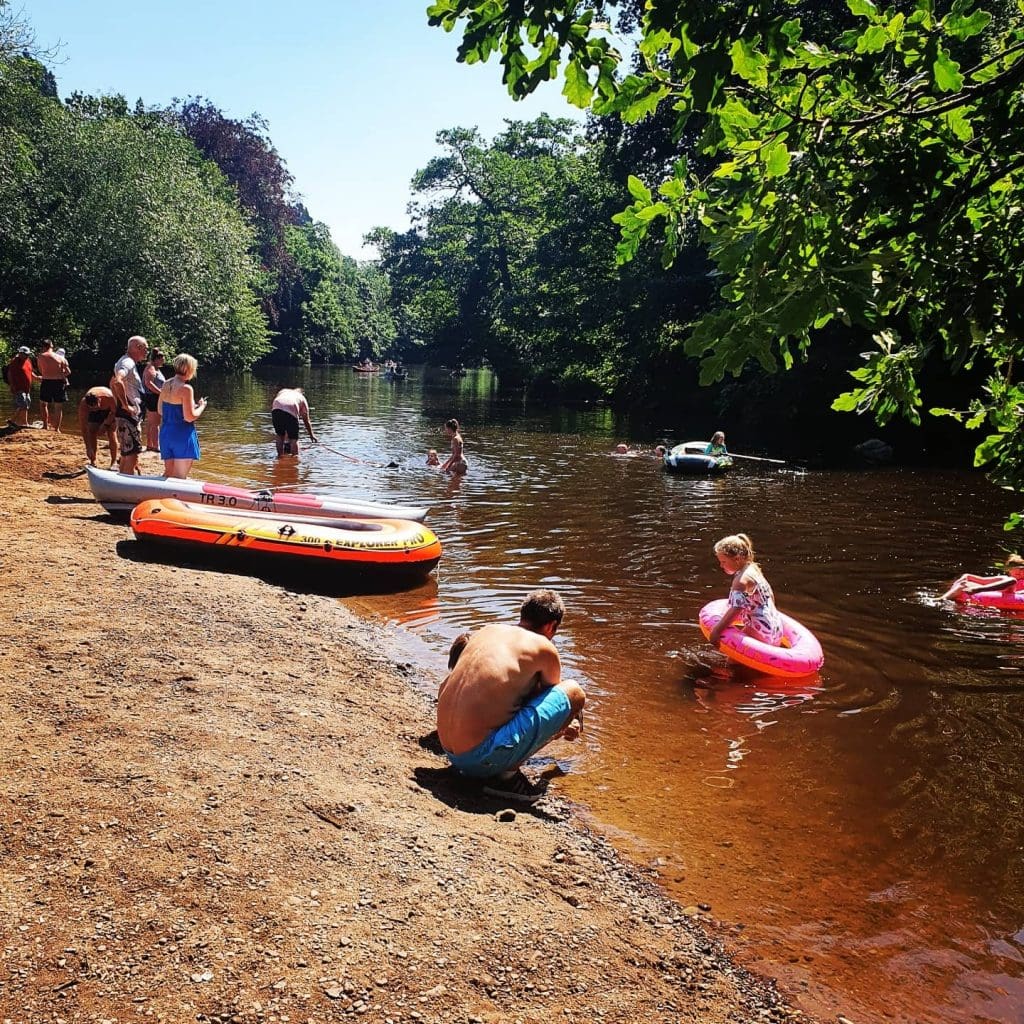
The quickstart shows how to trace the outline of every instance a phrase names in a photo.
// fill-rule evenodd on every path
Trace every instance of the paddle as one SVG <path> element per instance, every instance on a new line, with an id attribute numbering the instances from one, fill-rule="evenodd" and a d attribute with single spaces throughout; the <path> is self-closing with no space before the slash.
<path id="1" fill-rule="evenodd" d="M 770 463 L 783 465 L 787 464 L 787 460 L 774 459 L 770 458 L 749 456 L 750 455 L 741 455 L 733 452 L 729 452 L 727 457 Z"/>

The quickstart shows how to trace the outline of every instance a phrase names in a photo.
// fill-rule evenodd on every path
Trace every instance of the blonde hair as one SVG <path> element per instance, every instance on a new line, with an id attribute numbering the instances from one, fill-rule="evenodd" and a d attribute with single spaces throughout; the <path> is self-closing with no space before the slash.
<path id="1" fill-rule="evenodd" d="M 715 554 L 722 554 L 732 558 L 744 558 L 751 562 L 756 562 L 754 550 L 752 542 L 747 534 L 728 535 L 720 540 L 713 546 Z"/>
<path id="2" fill-rule="evenodd" d="M 191 355 L 183 353 L 175 356 L 172 365 L 176 375 L 184 377 L 191 377 L 195 375 L 198 365 L 197 359 Z"/>
<path id="3" fill-rule="evenodd" d="M 725 436 L 724 432 L 720 431 L 716 431 L 712 436 L 711 441 L 712 443 L 723 442 L 725 441 Z"/>

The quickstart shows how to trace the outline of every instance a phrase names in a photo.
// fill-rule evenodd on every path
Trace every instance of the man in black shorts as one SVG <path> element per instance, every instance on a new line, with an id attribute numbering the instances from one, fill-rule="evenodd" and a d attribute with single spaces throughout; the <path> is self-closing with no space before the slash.
<path id="1" fill-rule="evenodd" d="M 54 352 L 53 341 L 48 339 L 42 342 L 37 358 L 37 363 L 41 379 L 39 398 L 44 430 L 51 426 L 57 433 L 61 430 L 63 410 L 63 405 L 67 400 L 67 383 L 71 373 L 69 365 L 65 357 Z"/>
<path id="2" fill-rule="evenodd" d="M 283 388 L 276 394 L 272 407 L 272 420 L 278 457 L 289 454 L 299 457 L 299 422 L 301 418 L 311 441 L 316 444 L 317 440 L 311 425 L 308 403 L 301 388 Z"/>

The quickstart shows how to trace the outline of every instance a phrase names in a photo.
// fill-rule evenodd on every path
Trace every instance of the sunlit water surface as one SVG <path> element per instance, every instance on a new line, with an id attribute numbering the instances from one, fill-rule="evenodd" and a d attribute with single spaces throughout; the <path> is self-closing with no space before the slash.
<path id="1" fill-rule="evenodd" d="M 569 773 L 554 785 L 580 802 L 634 855 L 657 866 L 668 889 L 684 904 L 709 903 L 741 959 L 780 980 L 797 1003 L 827 1018 L 839 1012 L 858 1022 L 1019 1022 L 1024 1014 L 1024 831 L 1021 824 L 1024 715 L 1024 620 L 988 613 L 971 615 L 935 601 L 945 582 L 965 568 L 984 569 L 1009 544 L 1000 527 L 1012 498 L 969 473 L 902 470 L 806 472 L 750 463 L 719 479 L 668 477 L 654 459 L 609 456 L 629 426 L 606 411 L 537 410 L 498 393 L 486 372 L 455 379 L 440 371 L 396 383 L 335 368 L 199 382 L 212 403 L 200 426 L 204 455 L 195 476 L 426 505 L 445 552 L 435 577 L 417 590 L 351 602 L 422 640 L 423 663 L 437 669 L 454 635 L 492 620 L 513 621 L 522 595 L 539 584 L 557 588 L 570 609 L 558 640 L 569 673 L 585 682 L 590 698 L 583 743 L 551 749 Z M 820 677 L 794 686 L 734 673 L 704 644 L 696 622 L 700 606 L 728 589 L 710 549 L 719 536 L 741 530 L 752 534 L 782 608 L 816 632 L 827 655 Z M 305 450 L 302 462 L 274 461 L 267 408 L 277 385 L 305 384 L 322 444 Z M 451 414 L 463 419 L 470 472 L 463 480 L 448 480 L 422 465 L 428 447 L 445 454 L 441 423 Z M 697 438 L 724 424 L 702 423 L 687 428 Z"/>

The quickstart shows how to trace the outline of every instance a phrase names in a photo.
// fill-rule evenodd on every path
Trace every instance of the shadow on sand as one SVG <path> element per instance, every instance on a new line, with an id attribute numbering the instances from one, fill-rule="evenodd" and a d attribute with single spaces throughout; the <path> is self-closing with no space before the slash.
<path id="1" fill-rule="evenodd" d="M 124 539 L 114 546 L 119 557 L 135 562 L 182 567 L 197 570 L 252 577 L 283 587 L 293 592 L 338 597 L 400 592 L 422 585 L 424 580 L 421 574 L 414 577 L 396 571 L 389 574 L 376 569 L 368 570 L 346 565 L 299 565 L 293 561 L 277 560 L 272 556 L 256 556 L 238 549 L 214 547 L 197 551 L 193 546 L 179 547 L 172 544 L 147 544 L 134 539 Z"/>

